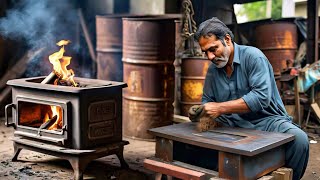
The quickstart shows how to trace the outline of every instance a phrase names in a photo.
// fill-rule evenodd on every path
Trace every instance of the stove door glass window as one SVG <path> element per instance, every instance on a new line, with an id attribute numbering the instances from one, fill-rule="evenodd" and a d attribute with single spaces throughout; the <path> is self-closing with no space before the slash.
<path id="1" fill-rule="evenodd" d="M 59 106 L 54 105 L 38 104 L 39 103 L 26 102 L 20 101 L 18 104 L 18 114 L 19 112 L 18 119 L 18 125 L 31 127 L 36 128 L 51 130 L 56 130 L 58 131 L 62 129 L 63 125 L 63 108 Z"/>

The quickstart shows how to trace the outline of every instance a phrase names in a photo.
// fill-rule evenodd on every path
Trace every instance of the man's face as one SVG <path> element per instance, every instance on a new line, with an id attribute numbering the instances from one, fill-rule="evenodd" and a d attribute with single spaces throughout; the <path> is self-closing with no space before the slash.
<path id="1" fill-rule="evenodd" d="M 225 47 L 220 40 L 216 38 L 215 34 L 210 36 L 205 36 L 207 37 L 202 36 L 200 37 L 199 42 L 201 49 L 205 53 L 209 60 L 210 60 L 214 63 L 217 68 L 224 68 L 227 63 L 229 59 L 231 52 L 230 46 L 231 38 L 227 35 L 224 41 L 226 45 Z"/>

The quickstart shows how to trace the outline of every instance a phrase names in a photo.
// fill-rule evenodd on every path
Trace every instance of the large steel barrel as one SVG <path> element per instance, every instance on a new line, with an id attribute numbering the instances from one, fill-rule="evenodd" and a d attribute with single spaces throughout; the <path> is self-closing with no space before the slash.
<path id="1" fill-rule="evenodd" d="M 172 123 L 173 112 L 174 88 L 174 68 L 173 64 L 175 57 L 175 28 L 174 19 L 163 16 L 140 18 L 123 18 L 123 66 L 124 70 L 123 74 L 124 80 L 128 84 L 128 88 L 124 89 L 123 94 L 123 122 L 124 136 L 139 139 L 152 140 L 154 137 L 148 133 L 148 129 L 168 125 Z"/>
<path id="2" fill-rule="evenodd" d="M 289 68 L 287 67 L 292 67 L 297 49 L 297 28 L 294 23 L 286 22 L 274 22 L 271 24 L 265 24 L 257 26 L 255 31 L 256 39 L 256 45 L 266 56 L 269 60 L 273 68 L 274 73 L 276 76 L 280 75 L 283 70 Z"/>
<path id="3" fill-rule="evenodd" d="M 196 57 L 185 57 L 187 58 L 182 58 L 181 71 L 181 100 L 180 104 L 181 110 L 181 115 L 186 116 L 188 116 L 188 111 L 191 106 L 201 104 L 201 102 L 205 77 L 209 66 L 211 62 L 206 58 Z"/>
<path id="4" fill-rule="evenodd" d="M 121 59 L 122 59 L 122 19 L 123 15 L 96 15 L 96 36 L 97 42 L 96 46 L 97 54 L 97 78 L 99 79 L 117 81 L 123 81 L 123 67 Z"/>

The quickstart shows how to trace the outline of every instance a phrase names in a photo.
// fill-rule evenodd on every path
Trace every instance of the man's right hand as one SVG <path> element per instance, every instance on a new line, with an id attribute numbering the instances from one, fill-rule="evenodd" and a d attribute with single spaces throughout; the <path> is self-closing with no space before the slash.
<path id="1" fill-rule="evenodd" d="M 212 118 L 214 118 L 214 119 L 218 117 L 222 114 L 221 112 L 220 103 L 214 102 L 207 102 L 209 103 L 205 103 L 204 106 L 204 110 L 206 114 Z"/>

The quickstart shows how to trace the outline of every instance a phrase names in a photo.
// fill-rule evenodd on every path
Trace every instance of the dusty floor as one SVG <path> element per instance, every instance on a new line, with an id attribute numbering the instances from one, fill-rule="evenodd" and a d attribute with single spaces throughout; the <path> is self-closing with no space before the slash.
<path id="1" fill-rule="evenodd" d="M 26 150 L 22 150 L 18 158 L 19 162 L 12 162 L 11 160 L 13 153 L 12 141 L 10 139 L 13 135 L 13 129 L 4 126 L 4 121 L 0 120 L 0 179 L 10 180 L 13 179 L 29 180 L 30 179 L 34 180 L 57 179 L 72 179 L 73 173 L 71 166 L 68 161 L 59 158 Z M 108 179 L 133 180 L 138 179 L 136 180 L 152 179 L 153 173 L 143 168 L 143 159 L 145 158 L 154 156 L 155 144 L 154 142 L 140 141 L 136 140 L 126 139 L 131 143 L 125 147 L 124 155 L 125 159 L 130 166 L 130 170 L 121 169 L 120 164 L 116 156 L 112 155 L 91 162 L 86 169 L 84 179 L 99 179 L 104 180 Z M 320 138 L 316 137 L 319 143 L 314 144 L 310 144 L 310 160 L 303 180 L 320 180 Z"/>

